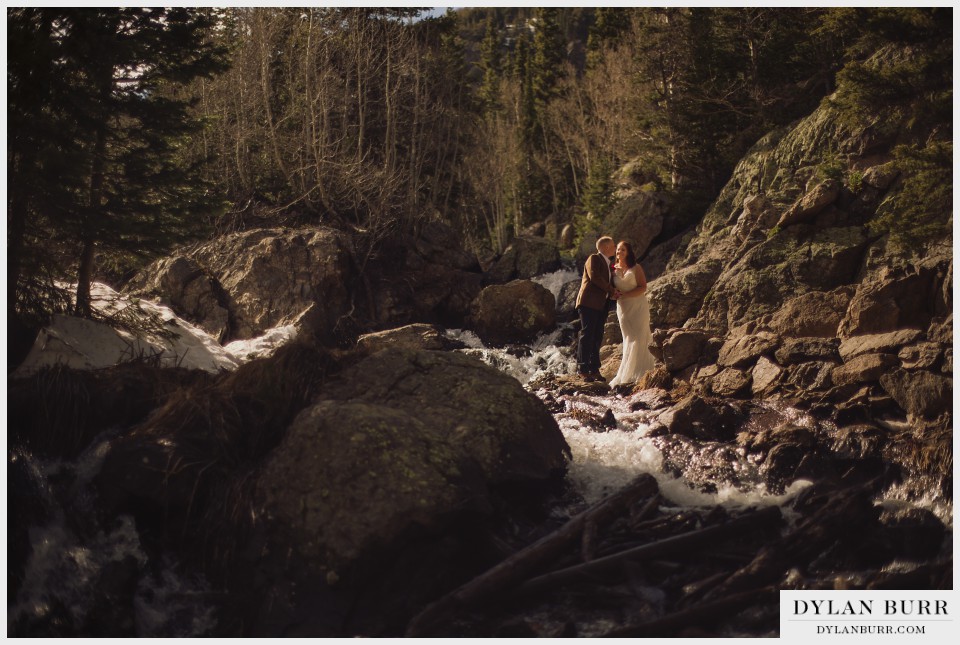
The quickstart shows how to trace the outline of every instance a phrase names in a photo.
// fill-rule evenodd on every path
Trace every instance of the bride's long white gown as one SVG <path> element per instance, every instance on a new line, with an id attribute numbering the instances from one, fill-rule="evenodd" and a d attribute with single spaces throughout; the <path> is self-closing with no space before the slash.
<path id="1" fill-rule="evenodd" d="M 645 294 L 640 296 L 620 298 L 617 302 L 617 312 L 623 338 L 622 362 L 616 376 L 610 381 L 610 385 L 632 384 L 639 380 L 644 373 L 653 368 L 655 359 L 648 349 L 651 339 L 649 304 Z M 633 271 L 628 271 L 624 277 L 614 275 L 614 286 L 622 292 L 627 292 L 637 287 L 636 278 Z"/>

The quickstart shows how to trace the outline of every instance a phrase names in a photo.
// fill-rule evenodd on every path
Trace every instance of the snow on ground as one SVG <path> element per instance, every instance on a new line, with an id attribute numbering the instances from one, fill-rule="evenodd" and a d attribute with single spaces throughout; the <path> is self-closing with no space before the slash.
<path id="1" fill-rule="evenodd" d="M 296 326 L 292 324 L 267 330 L 262 336 L 253 339 L 239 340 L 228 343 L 225 348 L 238 362 L 243 363 L 253 359 L 265 357 L 274 353 L 278 348 L 294 339 L 297 334 Z"/>
<path id="2" fill-rule="evenodd" d="M 119 363 L 145 359 L 156 360 L 163 366 L 177 366 L 214 372 L 235 369 L 240 362 L 207 333 L 177 316 L 168 307 L 122 295 L 105 285 L 95 283 L 90 290 L 94 308 L 106 315 L 114 315 L 124 311 L 129 307 L 138 307 L 144 312 L 157 315 L 163 322 L 163 328 L 174 335 L 170 339 L 156 333 L 139 336 L 104 323 L 63 315 L 54 315 L 48 327 L 41 330 L 28 356 L 13 374 L 14 378 L 29 376 L 44 367 L 60 364 L 77 369 L 94 369 L 114 366 Z"/>

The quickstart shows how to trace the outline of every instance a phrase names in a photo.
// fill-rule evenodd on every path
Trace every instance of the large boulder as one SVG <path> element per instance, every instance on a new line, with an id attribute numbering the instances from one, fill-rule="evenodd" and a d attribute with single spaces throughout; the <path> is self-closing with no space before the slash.
<path id="1" fill-rule="evenodd" d="M 706 260 L 692 266 L 668 273 L 649 283 L 648 298 L 650 303 L 652 327 L 680 327 L 689 319 L 696 315 L 710 290 L 720 275 L 723 267 L 722 261 L 717 260 Z"/>
<path id="2" fill-rule="evenodd" d="M 602 230 L 616 241 L 625 240 L 631 244 L 637 257 L 641 257 L 662 230 L 666 211 L 666 204 L 658 194 L 640 190 L 632 192 L 614 206 L 604 220 Z"/>
<path id="3" fill-rule="evenodd" d="M 821 212 L 835 201 L 840 193 L 840 187 L 838 182 L 828 180 L 817 185 L 787 209 L 777 223 L 780 228 L 809 220 Z"/>
<path id="4" fill-rule="evenodd" d="M 839 335 L 844 337 L 893 331 L 905 327 L 926 327 L 935 313 L 939 289 L 937 272 L 932 268 L 920 268 L 913 273 L 897 277 L 886 271 L 874 278 L 862 281 L 851 300 L 845 317 L 839 327 Z"/>
<path id="5" fill-rule="evenodd" d="M 437 323 L 453 327 L 462 327 L 473 301 L 482 288 L 483 277 L 476 255 L 463 249 L 463 242 L 453 228 L 441 222 L 426 222 L 417 232 L 394 236 L 381 242 L 376 252 L 376 261 L 365 264 L 365 279 L 369 280 L 369 298 L 356 298 L 358 308 L 381 327 L 419 322 Z"/>
<path id="6" fill-rule="evenodd" d="M 774 334 L 767 332 L 760 332 L 755 334 L 731 338 L 724 343 L 720 350 L 717 364 L 723 367 L 732 367 L 741 368 L 754 364 L 761 355 L 773 354 L 780 344 L 780 339 Z"/>
<path id="7" fill-rule="evenodd" d="M 483 289 L 471 307 L 471 321 L 472 327 L 484 342 L 499 345 L 515 342 L 529 342 L 539 333 L 552 329 L 555 325 L 555 313 L 556 303 L 553 294 L 541 285 L 528 280 L 516 280 L 504 285 L 492 285 Z"/>
<path id="8" fill-rule="evenodd" d="M 526 279 L 559 269 L 561 265 L 559 250 L 555 243 L 542 237 L 530 236 L 519 236 L 511 243 L 500 257 L 487 272 L 487 278 L 494 283 L 504 283 L 517 279 Z"/>
<path id="9" fill-rule="evenodd" d="M 398 328 L 366 334 L 359 337 L 357 343 L 357 349 L 364 355 L 372 354 L 385 349 L 392 348 L 437 350 L 446 349 L 448 344 L 442 334 L 442 330 L 436 326 L 424 323 L 416 323 Z"/>
<path id="10" fill-rule="evenodd" d="M 324 400 L 302 411 L 265 464 L 257 484 L 258 505 L 266 515 L 269 536 L 297 554 L 294 566 L 305 566 L 324 574 L 341 569 L 366 553 L 404 538 L 414 526 L 421 532 L 441 532 L 455 516 L 466 511 L 488 512 L 492 487 L 506 483 L 543 482 L 562 474 L 569 450 L 552 416 L 534 395 L 525 392 L 516 380 L 464 354 L 390 349 L 367 358 L 342 374 L 323 391 Z"/>
<path id="11" fill-rule="evenodd" d="M 677 372 L 697 363 L 710 337 L 704 332 L 697 330 L 690 330 L 680 329 L 674 330 L 662 341 L 662 360 L 668 370 L 672 372 Z"/>
<path id="12" fill-rule="evenodd" d="M 185 317 L 218 336 L 221 342 L 258 337 L 269 329 L 293 324 L 308 310 L 311 332 L 324 340 L 341 339 L 352 332 L 343 325 L 347 315 L 380 326 L 424 322 L 461 325 L 483 282 L 476 256 L 464 250 L 457 232 L 442 222 L 426 222 L 414 233 L 405 233 L 377 241 L 372 258 L 359 256 L 356 250 L 374 244 L 362 234 L 350 234 L 325 226 L 294 229 L 257 229 L 230 234 L 180 251 L 178 255 L 151 265 L 133 279 L 129 291 L 162 299 Z"/>
<path id="13" fill-rule="evenodd" d="M 837 335 L 837 329 L 844 316 L 853 293 L 853 289 L 849 287 L 841 287 L 828 292 L 820 291 L 812 291 L 789 299 L 765 321 L 772 331 L 784 337 L 819 337 L 832 338 Z"/>
<path id="14" fill-rule="evenodd" d="M 812 338 L 785 338 L 782 345 L 775 353 L 776 361 L 782 365 L 795 364 L 813 360 L 824 361 L 839 361 L 839 340 L 832 338 Z"/>
<path id="15" fill-rule="evenodd" d="M 896 357 L 889 354 L 871 353 L 856 356 L 849 361 L 832 369 L 831 379 L 834 385 L 841 386 L 845 385 L 876 381 L 898 363 Z"/>
<path id="16" fill-rule="evenodd" d="M 841 358 L 846 362 L 860 355 L 870 353 L 886 353 L 897 354 L 903 346 L 910 345 L 922 337 L 922 332 L 914 329 L 905 329 L 886 333 L 857 336 L 844 339 L 840 344 L 839 351 Z"/>
<path id="17" fill-rule="evenodd" d="M 349 288 L 355 274 L 348 249 L 349 241 L 344 234 L 331 228 L 319 227 L 300 229 L 257 229 L 223 236 L 194 249 L 189 255 L 213 276 L 229 297 L 230 309 L 234 317 L 232 339 L 244 339 L 258 336 L 268 329 L 290 324 L 312 305 L 317 304 L 327 328 L 332 330 L 350 307 Z"/>
<path id="18" fill-rule="evenodd" d="M 182 254 L 155 261 L 150 267 L 136 275 L 124 288 L 126 293 L 145 298 L 156 299 L 162 304 L 168 306 L 181 317 L 193 322 L 220 342 L 224 342 L 230 337 L 230 311 L 228 298 L 217 280 L 209 275 L 193 258 Z"/>
<path id="19" fill-rule="evenodd" d="M 774 312 L 782 307 L 787 300 L 807 291 L 830 290 L 854 281 L 868 240 L 861 227 L 818 229 L 797 225 L 775 235 L 749 250 L 724 269 L 704 301 L 697 320 L 702 327 L 723 335 L 729 329 Z"/>
<path id="20" fill-rule="evenodd" d="M 896 369 L 880 376 L 880 383 L 901 408 L 913 416 L 933 418 L 947 412 L 952 412 L 952 378 L 924 370 L 909 371 L 902 369 Z"/>

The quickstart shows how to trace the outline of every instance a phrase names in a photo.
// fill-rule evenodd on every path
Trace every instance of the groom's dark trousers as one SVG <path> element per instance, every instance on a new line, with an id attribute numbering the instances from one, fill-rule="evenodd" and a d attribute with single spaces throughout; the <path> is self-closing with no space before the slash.
<path id="1" fill-rule="evenodd" d="M 577 351 L 578 372 L 583 373 L 599 372 L 600 364 L 599 352 L 602 340 L 607 314 L 606 307 L 602 310 L 593 309 L 585 306 L 579 306 L 577 310 L 580 318 L 581 326 Z"/>

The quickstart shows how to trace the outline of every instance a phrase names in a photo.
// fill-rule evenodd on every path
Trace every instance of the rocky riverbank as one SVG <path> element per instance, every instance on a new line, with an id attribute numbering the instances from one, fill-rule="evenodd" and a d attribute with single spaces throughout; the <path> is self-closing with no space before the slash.
<path id="1" fill-rule="evenodd" d="M 624 179 L 617 206 L 597 230 L 631 239 L 648 270 L 656 368 L 634 387 L 614 389 L 572 378 L 577 270 L 556 271 L 571 237 L 539 227 L 481 266 L 450 227 L 437 221 L 374 246 L 359 233 L 322 227 L 247 230 L 184 249 L 152 265 L 124 287 L 125 303 L 153 311 L 157 343 L 131 346 L 120 367 L 87 362 L 90 339 L 130 340 L 107 324 L 81 321 L 91 333 L 43 332 L 31 365 L 10 382 L 10 633 L 21 636 L 217 635 L 240 636 L 774 635 L 777 588 L 947 588 L 952 586 L 952 248 L 942 239 L 906 249 L 869 226 L 879 207 L 904 186 L 892 152 L 897 141 L 843 128 L 827 102 L 808 117 L 759 140 L 695 229 L 673 231 L 668 199 Z M 612 315 L 605 338 L 603 373 L 616 372 L 620 331 Z M 183 362 L 170 338 L 183 336 L 205 352 L 203 363 Z M 161 596 L 170 620 L 150 622 Z M 76 358 L 71 368 L 57 363 L 58 347 Z M 203 612 L 182 618 L 192 599 Z"/>

